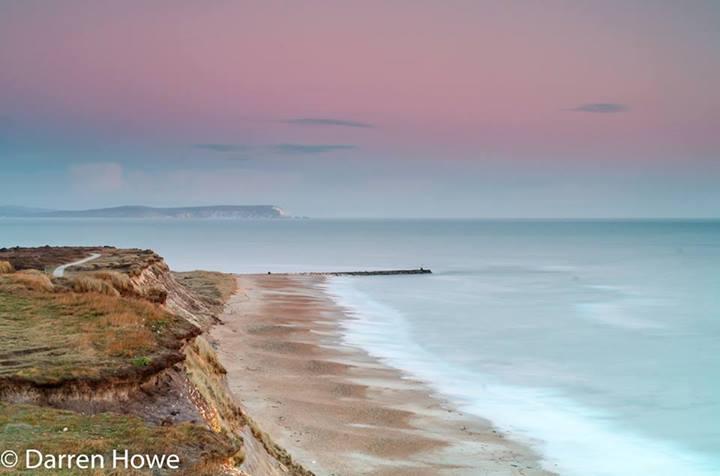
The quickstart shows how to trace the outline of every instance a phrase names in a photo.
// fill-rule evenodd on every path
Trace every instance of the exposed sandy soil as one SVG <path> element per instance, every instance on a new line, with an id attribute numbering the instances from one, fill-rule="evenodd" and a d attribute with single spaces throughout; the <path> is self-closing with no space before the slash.
<path id="1" fill-rule="evenodd" d="M 426 385 L 408 378 L 396 370 L 386 367 L 360 350 L 343 346 L 338 335 L 338 320 L 347 318 L 320 288 L 322 276 L 238 276 L 239 290 L 228 303 L 220 325 L 216 326 L 211 334 L 223 365 L 227 368 L 231 390 L 260 426 L 307 468 L 321 475 L 547 475 L 531 451 L 505 438 L 484 421 L 458 412 L 448 403 L 433 395 Z"/>

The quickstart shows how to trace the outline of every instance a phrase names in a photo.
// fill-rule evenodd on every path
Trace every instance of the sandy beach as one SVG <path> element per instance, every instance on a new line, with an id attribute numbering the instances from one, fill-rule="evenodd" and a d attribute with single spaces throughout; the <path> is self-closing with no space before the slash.
<path id="1" fill-rule="evenodd" d="M 364 351 L 343 345 L 339 333 L 339 320 L 348 318 L 321 289 L 322 276 L 274 275 L 238 275 L 239 290 L 228 302 L 220 324 L 213 329 L 211 336 L 223 365 L 227 368 L 230 387 L 238 401 L 259 424 L 300 463 L 318 475 L 544 475 L 551 474 L 540 467 L 537 455 L 523 446 L 508 440 L 486 421 L 464 414 L 436 395 L 423 383 L 414 380 L 368 356 Z"/>

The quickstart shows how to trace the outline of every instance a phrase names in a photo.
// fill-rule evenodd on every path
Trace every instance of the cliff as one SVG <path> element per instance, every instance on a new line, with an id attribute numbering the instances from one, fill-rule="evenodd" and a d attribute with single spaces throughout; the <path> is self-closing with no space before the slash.
<path id="1" fill-rule="evenodd" d="M 0 373 L 0 448 L 39 448 L 47 452 L 100 452 L 119 447 L 142 452 L 161 453 L 168 448 L 178 448 L 183 465 L 180 474 L 310 475 L 256 425 L 227 389 L 224 370 L 204 334 L 236 284 L 232 276 L 206 272 L 173 274 L 161 258 L 150 250 L 97 248 L 17 248 L 0 250 Z M 47 272 L 67 258 L 91 253 L 101 254 L 96 260 L 68 269 L 64 277 L 51 279 Z"/>

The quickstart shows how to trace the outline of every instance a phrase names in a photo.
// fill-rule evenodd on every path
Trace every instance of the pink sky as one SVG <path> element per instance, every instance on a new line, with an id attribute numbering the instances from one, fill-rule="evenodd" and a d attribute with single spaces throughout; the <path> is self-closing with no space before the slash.
<path id="1" fill-rule="evenodd" d="M 110 144 L 156 147 L 210 143 L 239 144 L 257 147 L 269 144 L 353 144 L 357 158 L 492 161 L 558 160 L 576 162 L 705 164 L 720 151 L 720 34 L 717 28 L 720 9 L 711 2 L 659 2 L 369 1 L 347 2 L 325 1 L 69 1 L 47 2 L 31 0 L 4 2 L 0 9 L 0 108 L 18 134 L 70 142 L 89 137 Z M 298 118 L 325 118 L 373 124 L 372 128 L 302 126 L 282 122 Z M 608 104 L 618 112 L 585 112 L 595 104 Z"/>

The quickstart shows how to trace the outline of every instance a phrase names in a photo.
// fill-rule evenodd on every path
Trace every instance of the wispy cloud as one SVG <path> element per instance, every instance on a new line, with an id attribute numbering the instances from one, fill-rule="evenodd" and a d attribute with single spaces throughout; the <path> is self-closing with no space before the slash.
<path id="1" fill-rule="evenodd" d="M 284 122 L 290 124 L 306 126 L 334 126 L 360 128 L 371 128 L 375 127 L 374 125 L 369 123 L 335 118 L 315 118 L 303 117 L 299 118 L 289 119 L 281 122 Z"/>
<path id="2" fill-rule="evenodd" d="M 589 103 L 585 104 L 582 104 L 570 110 L 578 112 L 597 113 L 619 113 L 628 111 L 629 109 L 628 105 L 617 103 Z"/>
<path id="3" fill-rule="evenodd" d="M 277 144 L 270 147 L 274 152 L 291 155 L 305 155 L 320 154 L 345 150 L 355 149 L 356 145 L 340 144 L 289 144 Z"/>
<path id="4" fill-rule="evenodd" d="M 354 149 L 358 146 L 349 144 L 307 144 L 285 143 L 258 145 L 208 143 L 206 144 L 193 144 L 192 148 L 204 150 L 219 153 L 215 156 L 220 159 L 243 160 L 247 161 L 251 159 L 276 155 L 315 155 Z"/>
<path id="5" fill-rule="evenodd" d="M 236 144 L 214 143 L 202 143 L 200 144 L 195 144 L 191 147 L 199 149 L 222 153 L 234 152 L 248 149 L 247 146 Z"/>

